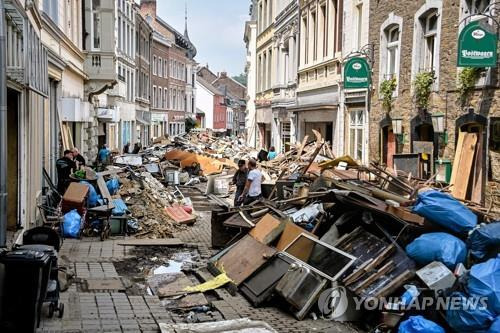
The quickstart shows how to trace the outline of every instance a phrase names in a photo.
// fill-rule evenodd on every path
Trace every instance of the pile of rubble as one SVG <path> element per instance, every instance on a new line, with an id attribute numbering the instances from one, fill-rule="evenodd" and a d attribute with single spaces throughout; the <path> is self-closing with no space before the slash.
<path id="1" fill-rule="evenodd" d="M 319 133 L 315 132 L 315 140 L 303 142 L 271 161 L 266 161 L 265 154 L 243 146 L 235 139 L 215 139 L 205 135 L 177 140 L 175 147 L 165 149 L 168 163 L 182 170 L 191 166 L 193 161 L 200 161 L 200 176 L 231 174 L 231 163 L 239 159 L 260 158 L 259 166 L 266 179 L 263 185 L 264 199 L 249 206 L 223 209 L 212 213 L 212 246 L 223 249 L 209 261 L 208 269 L 217 277 L 227 276 L 227 283 L 245 295 L 255 307 L 265 304 L 282 304 L 300 320 L 307 317 L 356 322 L 364 329 L 386 332 L 399 328 L 399 332 L 414 332 L 418 326 L 427 332 L 462 331 L 498 331 L 500 308 L 500 257 L 496 257 L 500 248 L 499 211 L 454 195 L 453 187 L 434 178 L 420 179 L 404 172 L 391 170 L 376 164 L 360 165 L 348 156 L 335 157 Z M 448 306 L 452 304 L 468 304 L 479 299 L 484 307 Z"/>

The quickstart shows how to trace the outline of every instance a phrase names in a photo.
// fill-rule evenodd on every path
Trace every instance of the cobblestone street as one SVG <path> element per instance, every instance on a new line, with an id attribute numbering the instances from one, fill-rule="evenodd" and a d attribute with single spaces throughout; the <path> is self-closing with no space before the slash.
<path id="1" fill-rule="evenodd" d="M 158 323 L 167 323 L 184 322 L 189 311 L 170 311 L 164 308 L 158 296 L 144 295 L 133 295 L 127 291 L 119 293 L 115 290 L 85 291 L 83 281 L 87 279 L 110 279 L 119 277 L 114 263 L 130 257 L 132 247 L 125 247 L 117 244 L 124 237 L 115 237 L 111 240 L 101 241 L 90 237 L 79 240 L 66 239 L 60 252 L 60 257 L 75 274 L 73 281 L 66 292 L 61 293 L 61 300 L 65 305 L 65 312 L 62 319 L 55 317 L 50 319 L 43 313 L 39 332 L 159 332 Z M 290 315 L 277 308 L 268 306 L 259 308 L 253 308 L 241 294 L 232 295 L 222 287 L 215 292 L 216 298 L 210 301 L 212 312 L 197 314 L 200 321 L 246 318 L 265 321 L 279 332 L 355 332 L 356 330 L 347 325 L 328 321 L 307 319 L 299 322 Z M 210 212 L 201 212 L 201 216 L 194 225 L 174 236 L 186 242 L 186 246 L 197 248 L 200 255 L 200 274 L 205 276 L 209 274 L 204 268 L 206 260 L 215 252 L 210 247 Z"/>

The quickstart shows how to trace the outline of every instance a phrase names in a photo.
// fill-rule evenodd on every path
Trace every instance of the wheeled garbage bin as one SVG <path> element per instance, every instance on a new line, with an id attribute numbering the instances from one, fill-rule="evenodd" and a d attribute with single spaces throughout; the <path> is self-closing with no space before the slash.
<path id="1" fill-rule="evenodd" d="M 41 310 L 47 288 L 47 284 L 49 280 L 51 267 L 51 261 L 50 254 L 42 251 L 26 249 L 19 249 L 8 252 L 5 252 L 0 255 L 0 264 L 3 264 L 4 274 L 2 305 L 2 312 L 0 315 L 0 332 L 34 332 L 39 324 Z"/>

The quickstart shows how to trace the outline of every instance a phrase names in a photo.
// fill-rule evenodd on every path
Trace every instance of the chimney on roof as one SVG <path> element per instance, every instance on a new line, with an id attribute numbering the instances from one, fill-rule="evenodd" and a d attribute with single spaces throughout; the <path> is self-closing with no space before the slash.
<path id="1" fill-rule="evenodd" d="M 220 73 L 220 78 L 227 78 L 227 72 L 224 71 Z"/>

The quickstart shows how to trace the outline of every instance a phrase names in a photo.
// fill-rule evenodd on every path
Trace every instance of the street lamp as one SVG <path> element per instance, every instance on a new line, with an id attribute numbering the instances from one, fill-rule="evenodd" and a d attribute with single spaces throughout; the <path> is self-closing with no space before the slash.
<path id="1" fill-rule="evenodd" d="M 432 114 L 431 118 L 432 118 L 433 129 L 435 133 L 439 134 L 439 138 L 440 138 L 444 145 L 446 145 L 448 140 L 447 136 L 447 132 L 444 125 L 444 114 L 440 112 L 437 112 Z"/>
<path id="2" fill-rule="evenodd" d="M 393 117 L 392 120 L 392 129 L 394 134 L 397 135 L 398 142 L 401 144 L 404 144 L 404 135 L 402 125 L 402 121 L 403 121 L 402 117 Z"/>
<path id="3" fill-rule="evenodd" d="M 401 135 L 402 133 L 402 118 L 400 117 L 393 117 L 392 120 L 392 125 L 393 133 L 397 135 Z"/>
<path id="4" fill-rule="evenodd" d="M 439 112 L 431 114 L 432 119 L 433 129 L 435 133 L 443 133 L 445 132 L 444 125 L 444 114 L 440 112 Z"/>

